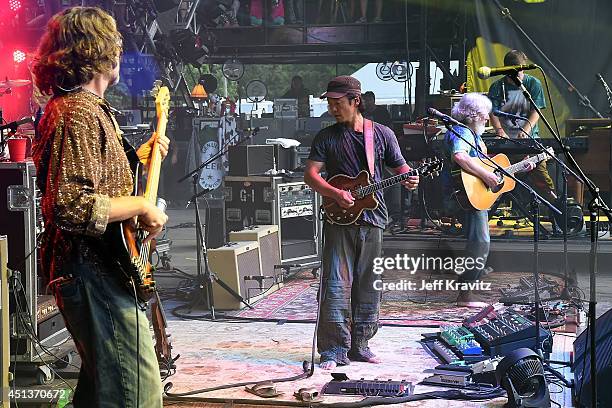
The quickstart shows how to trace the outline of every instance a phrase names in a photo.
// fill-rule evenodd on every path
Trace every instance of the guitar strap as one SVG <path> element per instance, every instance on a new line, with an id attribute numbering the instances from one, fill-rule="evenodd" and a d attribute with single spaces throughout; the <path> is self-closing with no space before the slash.
<path id="1" fill-rule="evenodd" d="M 370 174 L 373 180 L 375 179 L 375 175 L 374 158 L 375 158 L 374 151 L 374 140 L 373 121 L 364 118 L 364 141 L 366 156 L 367 161 Z"/>

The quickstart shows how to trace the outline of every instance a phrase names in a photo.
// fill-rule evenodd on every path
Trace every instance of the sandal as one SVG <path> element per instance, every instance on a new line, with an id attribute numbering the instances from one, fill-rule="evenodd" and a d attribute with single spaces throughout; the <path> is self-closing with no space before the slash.
<path id="1" fill-rule="evenodd" d="M 317 402 L 321 401 L 319 391 L 315 388 L 311 387 L 309 388 L 300 388 L 298 391 L 294 392 L 294 397 L 299 400 L 305 402 Z"/>
<path id="2" fill-rule="evenodd" d="M 266 381 L 264 382 L 258 383 L 251 386 L 245 386 L 246 391 L 263 398 L 273 398 L 282 395 L 282 393 L 277 391 L 276 387 L 274 383 L 270 381 Z"/>

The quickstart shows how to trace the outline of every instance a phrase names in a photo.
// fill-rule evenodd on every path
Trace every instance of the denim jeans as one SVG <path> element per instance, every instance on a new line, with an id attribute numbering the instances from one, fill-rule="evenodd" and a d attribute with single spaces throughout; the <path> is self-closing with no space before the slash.
<path id="1" fill-rule="evenodd" d="M 58 306 L 76 345 L 82 362 L 75 394 L 73 400 L 74 407 L 109 407 L 145 407 L 149 408 L 162 407 L 162 390 L 158 364 L 149 328 L 149 323 L 143 308 L 135 305 L 134 296 L 126 286 L 121 284 L 110 267 L 78 259 L 74 259 L 65 263 L 55 277 L 63 277 L 63 281 L 55 285 L 55 294 Z"/>
<path id="2" fill-rule="evenodd" d="M 381 292 L 374 289 L 374 281 L 380 277 L 373 273 L 373 260 L 381 254 L 383 229 L 371 226 L 342 226 L 325 223 L 324 230 L 324 245 L 322 257 L 322 278 L 320 316 L 317 334 L 317 345 L 322 361 L 333 360 L 340 364 L 346 364 L 348 351 L 357 356 L 367 356 L 369 352 L 368 341 L 377 333 Z"/>
<path id="3" fill-rule="evenodd" d="M 465 256 L 476 258 L 484 258 L 485 264 L 489 253 L 490 245 L 490 234 L 488 220 L 488 210 L 479 211 L 473 210 L 468 210 L 465 212 L 464 229 L 467 241 L 466 246 Z M 484 270 L 480 268 L 474 268 L 465 271 L 460 277 L 460 281 L 473 281 L 479 279 L 482 275 Z"/>

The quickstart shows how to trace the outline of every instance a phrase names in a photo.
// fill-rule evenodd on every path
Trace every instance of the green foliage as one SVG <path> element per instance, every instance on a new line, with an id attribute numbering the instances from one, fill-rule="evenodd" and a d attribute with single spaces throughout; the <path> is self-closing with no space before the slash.
<path id="1" fill-rule="evenodd" d="M 350 75 L 365 65 L 363 64 L 324 65 L 304 64 L 279 64 L 275 65 L 245 65 L 245 72 L 240 82 L 240 97 L 246 98 L 245 87 L 252 80 L 258 79 L 264 82 L 268 89 L 267 101 L 282 97 L 290 87 L 292 77 L 296 75 L 302 76 L 305 87 L 315 95 L 319 95 L 325 91 L 328 81 L 338 75 Z M 223 84 L 224 80 L 221 70 L 221 65 L 203 65 L 199 70 L 190 65 L 185 69 L 185 77 L 191 89 L 201 73 L 211 73 L 217 78 L 219 85 L 217 94 L 224 94 Z M 237 99 L 238 82 L 228 81 L 228 95 L 233 99 Z"/>

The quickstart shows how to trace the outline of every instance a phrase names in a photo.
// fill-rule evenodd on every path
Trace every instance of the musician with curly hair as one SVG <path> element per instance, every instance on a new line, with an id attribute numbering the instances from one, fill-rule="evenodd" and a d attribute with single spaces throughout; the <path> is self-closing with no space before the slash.
<path id="1" fill-rule="evenodd" d="M 143 197 L 132 196 L 133 176 L 113 110 L 104 97 L 105 90 L 119 81 L 119 65 L 122 48 L 122 40 L 113 18 L 103 10 L 93 7 L 73 7 L 53 16 L 40 43 L 33 68 L 36 84 L 40 91 L 51 96 L 40 122 L 34 152 L 39 187 L 42 193 L 41 205 L 45 228 L 41 243 L 42 267 L 56 298 L 58 306 L 77 347 L 82 363 L 73 403 L 74 407 L 162 407 L 162 395 L 160 375 L 144 309 L 127 286 L 119 280 L 120 268 L 113 256 L 105 247 L 103 236 L 108 224 L 138 217 L 139 225 L 153 237 L 159 234 L 168 217 Z M 148 165 L 149 154 L 156 137 L 155 133 L 138 151 L 136 160 Z M 168 140 L 165 136 L 158 139 L 163 158 L 167 154 Z"/>

